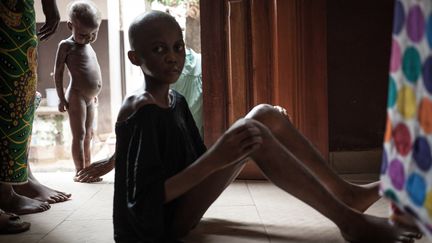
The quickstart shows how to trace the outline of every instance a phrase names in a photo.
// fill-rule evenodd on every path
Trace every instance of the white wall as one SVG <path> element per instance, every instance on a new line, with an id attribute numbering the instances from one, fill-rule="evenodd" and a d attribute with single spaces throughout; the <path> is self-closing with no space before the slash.
<path id="1" fill-rule="evenodd" d="M 61 21 L 66 21 L 68 20 L 66 10 L 67 12 L 67 5 L 71 2 L 73 2 L 70 0 L 57 0 L 57 6 L 60 13 L 61 19 Z M 97 6 L 101 12 L 102 16 L 102 19 L 107 19 L 108 17 L 107 1 L 111 1 L 109 0 L 93 0 L 93 1 Z M 35 0 L 35 5 L 34 3 L 36 14 L 36 19 L 37 23 L 45 22 L 45 17 L 43 13 L 42 8 L 41 0 Z"/>
<path id="2" fill-rule="evenodd" d="M 130 94 L 135 92 L 138 90 L 143 90 L 144 81 L 144 77 L 140 68 L 131 64 L 128 58 L 127 53 L 130 49 L 128 34 L 128 29 L 133 20 L 140 14 L 146 11 L 146 7 L 147 8 L 151 7 L 146 5 L 146 1 L 140 0 L 121 0 L 122 6 L 122 29 L 124 32 L 124 43 L 125 53 L 124 51 L 125 64 L 126 94 Z"/>
<path id="3" fill-rule="evenodd" d="M 109 18 L 108 25 L 109 47 L 109 55 L 110 81 L 111 101 L 112 127 L 114 127 L 117 120 L 117 115 L 119 111 L 122 101 L 122 94 L 121 73 L 120 50 L 120 10 L 120 5 L 119 1 L 106 0 L 111 2 L 108 6 L 107 11 Z"/>

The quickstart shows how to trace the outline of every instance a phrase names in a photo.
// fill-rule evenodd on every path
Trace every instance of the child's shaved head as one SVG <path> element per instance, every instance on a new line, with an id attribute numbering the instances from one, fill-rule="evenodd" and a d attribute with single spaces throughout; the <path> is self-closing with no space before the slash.
<path id="1" fill-rule="evenodd" d="M 68 9 L 69 21 L 73 22 L 77 20 L 78 21 L 82 24 L 89 27 L 97 27 L 100 25 L 101 19 L 101 14 L 99 10 L 93 2 L 84 0 L 80 0 L 76 1 L 73 1 L 73 2 L 69 4 Z"/>
<path id="2" fill-rule="evenodd" d="M 130 45 L 132 50 L 135 50 L 137 46 L 146 35 L 151 35 L 153 29 L 159 27 L 161 23 L 169 24 L 172 27 L 177 29 L 181 34 L 181 29 L 178 23 L 174 17 L 165 12 L 152 10 L 152 11 L 147 12 L 140 15 L 134 19 L 129 28 L 129 33 L 128 31 Z"/>

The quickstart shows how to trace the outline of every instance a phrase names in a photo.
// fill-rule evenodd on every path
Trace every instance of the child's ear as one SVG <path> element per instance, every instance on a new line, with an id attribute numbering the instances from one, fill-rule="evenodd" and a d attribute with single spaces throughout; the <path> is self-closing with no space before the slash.
<path id="1" fill-rule="evenodd" d="M 128 51 L 128 57 L 132 64 L 133 64 L 137 66 L 141 66 L 141 64 L 136 52 L 134 51 Z"/>
<path id="2" fill-rule="evenodd" d="M 68 29 L 72 31 L 72 27 L 73 27 L 71 22 L 69 21 L 67 21 L 67 23 Z"/>

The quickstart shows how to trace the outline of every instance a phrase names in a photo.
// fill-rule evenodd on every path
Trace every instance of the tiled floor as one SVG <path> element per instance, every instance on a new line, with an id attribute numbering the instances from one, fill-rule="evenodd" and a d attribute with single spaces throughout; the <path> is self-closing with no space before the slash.
<path id="1" fill-rule="evenodd" d="M 195 243 L 225 243 L 300 242 L 344 242 L 336 226 L 311 208 L 267 182 L 261 181 L 237 181 L 229 187 L 208 211 L 200 224 L 184 241 Z M 36 173 L 37 178 L 44 183 L 53 187 L 72 193 L 73 197 L 71 201 L 53 205 L 49 211 L 42 213 L 24 216 L 24 220 L 31 222 L 32 226 L 30 231 L 16 235 L 0 236 L 0 243 L 33 243 L 37 242 L 46 243 L 104 243 L 113 242 L 112 216 L 113 173 L 106 175 L 102 183 L 94 184 L 86 184 L 72 183 L 72 173 L 59 172 L 57 173 Z M 387 212 L 387 204 L 381 199 L 366 212 L 371 214 L 385 216 Z M 417 242 L 428 242 L 424 239 Z"/>

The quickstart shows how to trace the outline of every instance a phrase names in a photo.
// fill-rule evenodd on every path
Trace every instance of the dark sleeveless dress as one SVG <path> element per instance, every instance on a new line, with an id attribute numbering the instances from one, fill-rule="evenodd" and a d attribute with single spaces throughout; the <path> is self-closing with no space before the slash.
<path id="1" fill-rule="evenodd" d="M 164 205 L 164 186 L 165 180 L 181 171 L 192 163 L 206 151 L 205 147 L 184 97 L 176 91 L 172 91 L 173 99 L 170 108 L 162 108 L 153 104 L 143 106 L 135 113 L 125 121 L 116 123 L 116 134 L 117 138 L 116 153 L 114 203 L 113 219 L 114 227 L 114 237 L 117 242 L 172 242 L 168 231 L 176 205 L 176 200 Z"/>

